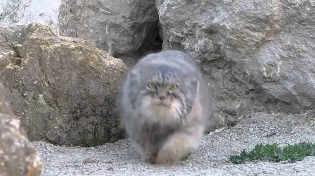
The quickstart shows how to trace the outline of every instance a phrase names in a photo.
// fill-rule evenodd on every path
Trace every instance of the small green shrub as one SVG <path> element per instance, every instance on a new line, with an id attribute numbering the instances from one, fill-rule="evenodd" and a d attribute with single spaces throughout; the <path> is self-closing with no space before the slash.
<path id="1" fill-rule="evenodd" d="M 187 160 L 191 154 L 192 153 L 187 153 L 187 154 L 183 156 L 180 160 L 181 161 Z"/>
<path id="2" fill-rule="evenodd" d="M 262 144 L 257 144 L 254 148 L 254 149 L 248 152 L 247 153 L 244 149 L 239 155 L 230 156 L 230 161 L 234 164 L 239 164 L 243 163 L 247 161 L 264 160 L 266 160 L 274 162 L 285 161 L 294 162 L 303 160 L 306 156 L 315 156 L 315 144 L 311 143 L 302 142 L 297 144 L 292 145 L 288 145 L 282 148 L 279 147 L 277 143 L 264 145 Z"/>

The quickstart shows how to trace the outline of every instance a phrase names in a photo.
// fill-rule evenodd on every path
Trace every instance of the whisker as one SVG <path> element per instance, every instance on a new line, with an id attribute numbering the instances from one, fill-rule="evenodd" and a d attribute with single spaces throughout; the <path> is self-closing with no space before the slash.
<path id="1" fill-rule="evenodd" d="M 175 118 L 182 120 L 183 119 L 185 114 L 186 114 L 186 108 L 184 107 L 186 107 L 184 103 L 183 106 L 172 106 L 172 107 L 176 112 L 174 115 Z"/>
<path id="2" fill-rule="evenodd" d="M 181 107 L 179 107 L 172 105 L 172 109 L 173 109 L 177 112 L 174 114 L 174 118 L 179 119 L 182 117 Z"/>

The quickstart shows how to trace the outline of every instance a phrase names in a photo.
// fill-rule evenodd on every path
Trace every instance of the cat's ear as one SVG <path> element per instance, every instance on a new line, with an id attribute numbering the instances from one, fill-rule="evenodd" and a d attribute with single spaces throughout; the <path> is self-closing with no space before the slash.
<path id="1" fill-rule="evenodd" d="M 199 80 L 194 76 L 196 75 L 189 73 L 187 73 L 183 75 L 183 77 L 185 81 L 185 85 L 190 89 L 199 90 Z"/>
<path id="2" fill-rule="evenodd" d="M 187 92 L 191 95 L 190 96 L 194 97 L 197 93 L 199 90 L 199 83 L 198 79 L 194 78 L 189 78 L 191 79 L 187 79 L 186 83 L 185 83 L 188 90 L 190 90 Z"/>
<path id="3" fill-rule="evenodd" d="M 129 82 L 138 83 L 142 82 L 141 81 L 141 77 L 142 79 L 143 73 L 141 71 L 133 70 L 131 70 L 128 78 Z"/>
<path id="4" fill-rule="evenodd" d="M 191 87 L 196 90 L 199 90 L 199 81 L 195 78 L 193 78 L 190 82 Z"/>
<path id="5" fill-rule="evenodd" d="M 135 108 L 135 104 L 137 100 L 137 98 L 140 88 L 142 73 L 138 71 L 133 71 L 135 70 L 131 71 L 129 75 L 128 76 L 128 85 L 129 89 L 128 94 L 130 101 L 131 105 L 132 103 L 133 108 Z"/>

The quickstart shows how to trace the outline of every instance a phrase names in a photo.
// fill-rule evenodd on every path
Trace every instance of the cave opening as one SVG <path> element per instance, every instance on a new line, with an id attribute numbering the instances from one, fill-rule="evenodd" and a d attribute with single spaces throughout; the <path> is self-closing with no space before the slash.
<path id="1" fill-rule="evenodd" d="M 139 49 L 132 53 L 128 54 L 128 56 L 124 56 L 118 57 L 123 60 L 128 67 L 129 65 L 129 67 L 133 65 L 140 59 L 147 55 L 152 53 L 156 53 L 162 51 L 163 40 L 161 35 L 162 35 L 161 27 L 160 26 L 158 21 L 149 31 L 147 34 L 147 35 L 139 48 Z"/>
<path id="2" fill-rule="evenodd" d="M 142 57 L 148 54 L 153 53 L 159 52 L 162 50 L 163 40 L 161 35 L 163 35 L 162 33 L 162 29 L 158 20 L 153 27 L 149 30 L 146 37 L 138 51 L 140 55 L 138 56 Z"/>

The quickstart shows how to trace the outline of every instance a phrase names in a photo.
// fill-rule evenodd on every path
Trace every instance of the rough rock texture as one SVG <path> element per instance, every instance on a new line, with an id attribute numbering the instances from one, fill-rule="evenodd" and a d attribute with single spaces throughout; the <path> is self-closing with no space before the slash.
<path id="1" fill-rule="evenodd" d="M 145 0 L 147 1 L 139 0 L 119 0 L 115 1 L 111 0 L 63 0 L 60 9 L 59 18 L 60 34 L 71 37 L 77 37 L 94 41 L 99 48 L 108 52 L 115 57 L 126 56 L 130 56 L 136 54 L 141 54 L 142 51 L 153 50 L 152 48 L 154 40 L 158 34 L 157 21 L 158 23 L 158 16 L 154 0 Z"/>
<path id="2" fill-rule="evenodd" d="M 118 85 L 125 74 L 126 68 L 125 64 L 120 60 L 112 57 L 108 54 L 98 49 L 86 40 L 55 36 L 49 27 L 41 24 L 34 23 L 27 26 L 19 26 L 7 28 L 0 28 L 0 82 L 3 82 L 5 87 L 7 100 L 17 116 L 21 117 L 21 120 L 27 132 L 28 137 L 32 140 L 42 140 L 61 145 L 73 145 L 90 146 L 102 144 L 106 142 L 113 142 L 119 138 L 120 133 L 117 127 L 119 119 L 117 115 L 117 111 L 114 105 L 118 87 Z"/>
<path id="3" fill-rule="evenodd" d="M 292 113 L 301 112 L 315 107 L 315 61 L 314 57 L 315 45 L 314 34 L 315 22 L 315 3 L 311 0 L 300 1 L 294 0 L 237 0 L 187 1 L 157 0 L 156 3 L 163 32 L 163 48 L 182 49 L 186 50 L 198 57 L 198 61 L 207 75 L 213 82 L 211 86 L 215 94 L 219 106 L 225 114 L 228 122 L 232 122 L 240 115 L 255 111 Z"/>
<path id="4" fill-rule="evenodd" d="M 26 136 L 25 133 L 20 124 L 20 120 L 15 116 L 13 112 L 4 99 L 4 90 L 2 84 L 0 84 L 0 176 L 40 176 L 42 171 L 42 164 L 38 157 L 37 152 L 33 145 L 29 141 Z"/>
<path id="5" fill-rule="evenodd" d="M 49 25 L 56 34 L 58 34 L 58 19 L 59 7 L 61 3 L 61 0 L 45 1 L 47 0 L 0 0 L 0 26 L 8 26 L 14 24 L 18 24 L 27 25 L 33 22 L 42 23 Z"/>
<path id="6" fill-rule="evenodd" d="M 88 148 L 76 147 L 61 147 L 41 142 L 34 143 L 45 166 L 42 176 L 54 176 L 58 175 L 67 176 L 128 176 L 197 176 L 205 175 L 212 176 L 309 176 L 315 176 L 314 170 L 315 156 L 308 157 L 301 161 L 294 163 L 284 162 L 274 163 L 266 161 L 247 162 L 247 163 L 235 165 L 229 161 L 229 156 L 238 154 L 244 149 L 251 150 L 257 143 L 277 143 L 281 146 L 291 144 L 307 141 L 311 142 L 315 142 L 315 112 L 309 112 L 307 113 L 298 115 L 272 114 L 257 113 L 245 118 L 235 126 L 230 128 L 226 128 L 207 135 L 202 139 L 201 144 L 186 160 L 169 166 L 163 166 L 151 165 L 143 162 L 136 151 L 136 148 L 127 140 L 120 140 L 115 143 L 109 143 L 101 146 Z"/>

